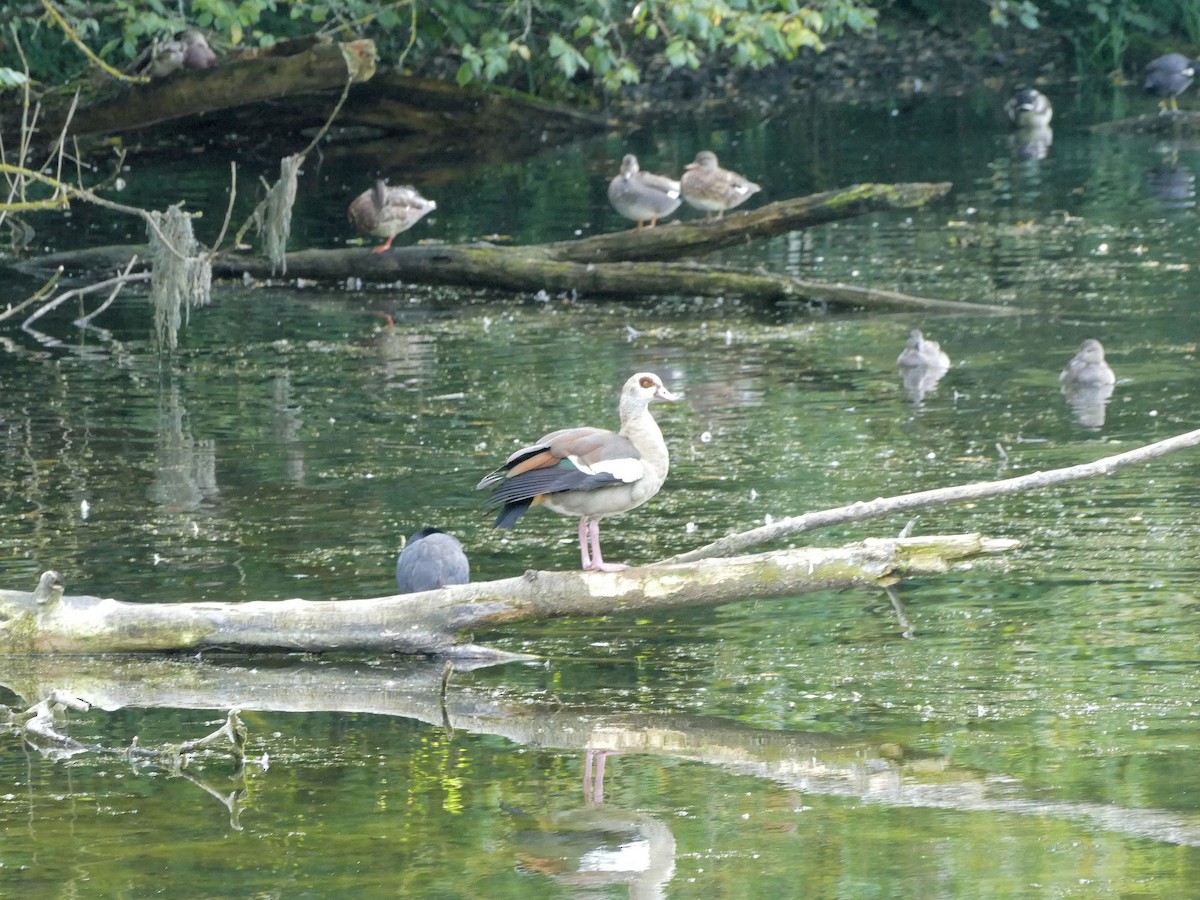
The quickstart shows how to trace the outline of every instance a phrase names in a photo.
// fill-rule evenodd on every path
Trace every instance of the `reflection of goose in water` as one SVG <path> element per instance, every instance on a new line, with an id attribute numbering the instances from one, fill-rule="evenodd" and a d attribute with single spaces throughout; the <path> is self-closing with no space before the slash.
<path id="1" fill-rule="evenodd" d="M 1103 346 L 1098 340 L 1088 339 L 1083 341 L 1076 355 L 1070 360 L 1060 375 L 1061 390 L 1081 427 L 1094 429 L 1104 425 L 1106 413 L 1106 405 L 1113 392 L 1116 379 L 1113 371 L 1106 361 Z"/>
<path id="2" fill-rule="evenodd" d="M 920 329 L 913 329 L 910 333 L 906 346 L 897 359 L 897 364 L 905 392 L 914 404 L 921 404 L 926 393 L 932 391 L 949 369 L 951 364 L 949 357 L 940 347 L 939 343 L 925 338 Z"/>
<path id="3" fill-rule="evenodd" d="M 549 877 L 559 884 L 590 890 L 625 883 L 630 898 L 660 898 L 665 896 L 665 887 L 674 876 L 676 843 L 672 832 L 661 820 L 645 814 L 603 805 L 603 751 L 587 751 L 585 778 L 592 775 L 593 758 L 597 758 L 596 783 L 584 788 L 597 798 L 586 806 L 544 815 L 535 815 L 512 809 L 518 830 L 514 833 L 515 853 L 524 869 Z"/>

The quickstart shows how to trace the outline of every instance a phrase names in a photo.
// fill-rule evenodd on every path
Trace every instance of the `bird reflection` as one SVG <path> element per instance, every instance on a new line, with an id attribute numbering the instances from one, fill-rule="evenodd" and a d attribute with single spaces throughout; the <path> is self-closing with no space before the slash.
<path id="1" fill-rule="evenodd" d="M 897 359 L 902 385 L 907 395 L 914 405 L 921 405 L 926 394 L 932 391 L 950 368 L 950 359 L 937 342 L 925 338 L 920 329 L 914 329 L 910 333 L 906 346 Z"/>
<path id="2" fill-rule="evenodd" d="M 1053 129 L 1048 125 L 1033 125 L 1017 128 L 1010 136 L 1010 144 L 1013 155 L 1016 159 L 1024 161 L 1038 161 L 1046 158 L 1053 141 Z"/>
<path id="3" fill-rule="evenodd" d="M 1160 207 L 1165 210 L 1189 209 L 1195 206 L 1196 184 L 1196 176 L 1193 170 L 1180 164 L 1172 153 L 1163 159 L 1160 163 L 1147 171 L 1146 182 L 1150 193 L 1159 200 Z"/>
<path id="4" fill-rule="evenodd" d="M 1060 375 L 1061 390 L 1080 425 L 1091 430 L 1104 426 L 1107 402 L 1112 396 L 1116 379 L 1113 371 L 1106 361 L 1102 344 L 1093 338 L 1083 341 L 1077 353 L 1068 363 Z"/>
<path id="5" fill-rule="evenodd" d="M 560 884 L 579 889 L 594 890 L 625 883 L 630 898 L 659 898 L 665 896 L 665 888 L 674 876 L 676 843 L 672 832 L 661 820 L 647 814 L 603 805 L 603 751 L 588 751 L 585 776 L 592 784 L 584 791 L 597 799 L 582 807 L 540 816 L 509 809 L 517 818 L 517 829 L 514 835 L 516 853 L 523 869 L 549 877 Z"/>
<path id="6" fill-rule="evenodd" d="M 1010 141 L 1014 156 L 1020 160 L 1035 161 L 1045 159 L 1053 140 L 1053 132 L 1050 126 L 1053 112 L 1049 99 L 1036 89 L 1023 89 L 1018 91 L 1005 103 L 1005 110 L 1014 128 Z"/>

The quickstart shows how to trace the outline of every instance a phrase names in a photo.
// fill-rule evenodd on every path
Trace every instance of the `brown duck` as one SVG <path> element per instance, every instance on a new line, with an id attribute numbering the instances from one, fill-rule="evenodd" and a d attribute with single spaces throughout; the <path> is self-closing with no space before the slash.
<path id="1" fill-rule="evenodd" d="M 734 172 L 720 168 L 717 157 L 712 151 L 705 150 L 699 152 L 692 163 L 688 164 L 680 182 L 683 199 L 695 208 L 704 211 L 708 219 L 714 211 L 720 219 L 724 211 L 734 208 L 761 190 L 760 186 Z"/>
<path id="2" fill-rule="evenodd" d="M 382 244 L 372 249 L 374 253 L 381 253 L 391 248 L 394 237 L 410 228 L 431 211 L 436 210 L 436 202 L 424 198 L 415 188 L 404 186 L 390 187 L 383 179 L 378 179 L 373 186 L 353 200 L 349 207 L 349 219 L 360 232 L 387 239 Z"/>

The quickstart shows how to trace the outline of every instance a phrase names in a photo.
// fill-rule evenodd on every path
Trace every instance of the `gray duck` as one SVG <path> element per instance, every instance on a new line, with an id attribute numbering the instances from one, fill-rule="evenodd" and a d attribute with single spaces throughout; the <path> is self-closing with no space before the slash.
<path id="1" fill-rule="evenodd" d="M 626 154 L 623 158 L 619 174 L 610 181 L 607 194 L 610 202 L 620 215 L 636 222 L 639 231 L 647 221 L 652 229 L 658 219 L 674 213 L 681 203 L 680 183 L 667 177 L 640 170 L 637 158 L 632 154 Z"/>

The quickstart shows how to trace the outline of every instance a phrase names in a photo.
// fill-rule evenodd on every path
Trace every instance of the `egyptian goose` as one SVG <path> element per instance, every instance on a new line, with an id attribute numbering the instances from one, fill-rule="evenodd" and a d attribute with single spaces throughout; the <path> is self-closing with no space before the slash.
<path id="1" fill-rule="evenodd" d="M 1068 363 L 1060 375 L 1060 383 L 1064 385 L 1110 385 L 1115 383 L 1115 374 L 1106 361 L 1103 346 L 1097 339 L 1087 339 L 1082 342 L 1077 353 Z"/>
<path id="2" fill-rule="evenodd" d="M 620 429 L 617 433 L 589 426 L 555 431 L 512 454 L 503 466 L 483 478 L 476 488 L 493 487 L 487 505 L 501 508 L 494 527 L 511 528 L 532 505 L 541 504 L 561 515 L 579 517 L 578 532 L 582 569 L 609 572 L 629 568 L 623 564 L 606 563 L 602 558 L 599 532 L 601 518 L 635 509 L 656 495 L 668 474 L 669 454 L 660 429 L 648 408 L 652 400 L 677 401 L 655 373 L 637 373 L 624 384 L 619 402 Z"/>
<path id="3" fill-rule="evenodd" d="M 1035 89 L 1026 88 L 1019 90 L 1005 103 L 1005 110 L 1012 124 L 1018 128 L 1040 128 L 1049 125 L 1053 114 L 1051 103 L 1045 95 Z"/>
<path id="4" fill-rule="evenodd" d="M 396 580 L 399 593 L 411 593 L 437 589 L 447 585 L 465 584 L 469 582 L 470 566 L 461 543 L 457 538 L 436 528 L 425 527 L 414 533 L 407 541 L 397 560 L 396 569 Z"/>
<path id="5" fill-rule="evenodd" d="M 436 202 L 424 198 L 415 188 L 404 186 L 390 187 L 383 179 L 377 179 L 373 187 L 364 192 L 352 201 L 349 207 L 349 219 L 359 231 L 387 239 L 382 244 L 372 249 L 373 253 L 381 253 L 391 248 L 394 237 L 410 228 L 428 213 L 436 209 Z"/>
<path id="6" fill-rule="evenodd" d="M 681 200 L 680 183 L 664 176 L 641 171 L 635 154 L 626 154 L 623 159 L 619 174 L 610 181 L 607 194 L 610 202 L 620 215 L 636 222 L 640 231 L 645 221 L 649 219 L 649 227 L 654 228 L 658 218 L 670 215 L 679 207 Z"/>
<path id="7" fill-rule="evenodd" d="M 719 168 L 717 156 L 711 151 L 705 150 L 699 152 L 692 163 L 688 164 L 680 182 L 682 196 L 692 207 L 705 212 L 707 220 L 714 211 L 721 217 L 724 211 L 734 208 L 761 190 L 760 186 L 731 171 Z"/>
<path id="8" fill-rule="evenodd" d="M 903 368 L 935 368 L 948 369 L 951 363 L 949 357 L 940 347 L 938 342 L 926 339 L 920 329 L 913 329 L 910 333 L 906 346 L 897 359 L 897 365 Z"/>
<path id="9" fill-rule="evenodd" d="M 1170 53 L 1152 60 L 1146 67 L 1143 85 L 1144 89 L 1160 98 L 1160 112 L 1178 111 L 1177 96 L 1183 93 L 1191 84 L 1195 75 L 1195 63 L 1187 57 L 1178 53 Z"/>

